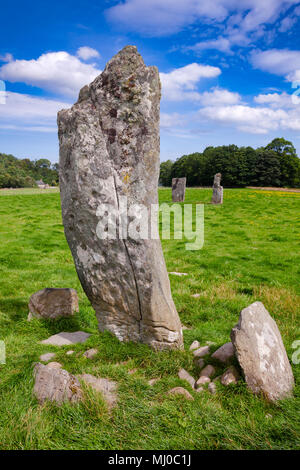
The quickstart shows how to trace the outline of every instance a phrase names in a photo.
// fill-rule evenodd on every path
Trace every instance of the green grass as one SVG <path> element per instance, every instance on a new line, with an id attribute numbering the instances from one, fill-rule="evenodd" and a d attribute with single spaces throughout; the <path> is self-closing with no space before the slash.
<path id="1" fill-rule="evenodd" d="M 121 344 L 110 333 L 98 333 L 95 315 L 79 284 L 71 255 L 64 237 L 60 211 L 59 194 L 42 191 L 0 191 L 0 339 L 6 341 L 7 363 L 0 366 L 0 449 L 299 449 L 300 422 L 299 417 L 299 395 L 300 365 L 292 365 L 296 383 L 295 397 L 272 405 L 250 393 L 243 382 L 226 388 L 219 384 L 216 396 L 205 392 L 198 394 L 176 376 L 181 366 L 196 377 L 198 373 L 188 349 L 194 338 L 201 342 L 212 341 L 214 350 L 228 340 L 231 329 L 237 322 L 240 310 L 256 300 L 261 300 L 279 325 L 290 360 L 293 352 L 292 342 L 300 339 L 299 322 L 300 267 L 299 224 L 300 194 L 246 190 L 224 190 L 224 206 L 209 205 L 211 190 L 187 189 L 186 202 L 205 203 L 205 244 L 201 251 L 185 251 L 185 241 L 163 240 L 163 247 L 168 270 L 189 273 L 184 277 L 170 276 L 173 297 L 183 324 L 192 329 L 184 331 L 185 351 L 155 353 L 142 344 Z M 57 352 L 56 359 L 71 373 L 91 373 L 118 381 L 119 404 L 110 414 L 100 397 L 87 390 L 83 402 L 73 406 L 66 404 L 60 407 L 50 403 L 40 406 L 32 395 L 33 385 L 33 366 L 41 354 L 50 351 Z M 73 287 L 79 292 L 80 312 L 72 320 L 46 321 L 34 320 L 27 323 L 28 301 L 31 294 L 45 287 Z M 62 330 L 75 331 L 79 328 L 92 334 L 85 344 L 72 347 L 76 352 L 72 357 L 65 354 L 70 347 L 48 347 L 38 342 Z M 194 396 L 194 401 L 166 395 L 169 388 L 184 385 Z M 86 360 L 81 354 L 90 347 L 97 347 L 99 352 L 94 360 Z M 168 189 L 160 189 L 160 202 L 170 202 L 172 192 Z M 147 379 L 162 377 L 152 388 L 147 383 Z M 127 371 L 137 367 L 137 373 L 130 375 Z M 201 293 L 197 299 L 190 296 L 195 293 Z"/>

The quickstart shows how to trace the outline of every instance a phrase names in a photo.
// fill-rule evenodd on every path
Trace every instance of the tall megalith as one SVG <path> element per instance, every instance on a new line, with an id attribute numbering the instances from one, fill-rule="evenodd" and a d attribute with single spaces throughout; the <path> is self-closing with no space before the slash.
<path id="1" fill-rule="evenodd" d="M 74 259 L 78 276 L 85 292 L 95 310 L 100 331 L 109 330 L 122 341 L 144 342 L 156 349 L 181 348 L 183 344 L 181 325 L 171 294 L 169 281 L 159 237 L 136 238 L 121 236 L 117 226 L 117 237 L 100 238 L 97 228 L 104 204 L 115 209 L 112 218 L 119 221 L 124 219 L 114 216 L 124 212 L 124 199 L 129 209 L 136 203 L 146 208 L 142 218 L 149 218 L 151 206 L 158 203 L 160 86 L 159 74 L 156 67 L 146 67 L 135 46 L 127 46 L 110 60 L 101 74 L 89 85 L 81 89 L 78 100 L 71 108 L 58 112 L 58 126 L 60 149 L 60 187 L 62 212 L 65 234 Z"/>

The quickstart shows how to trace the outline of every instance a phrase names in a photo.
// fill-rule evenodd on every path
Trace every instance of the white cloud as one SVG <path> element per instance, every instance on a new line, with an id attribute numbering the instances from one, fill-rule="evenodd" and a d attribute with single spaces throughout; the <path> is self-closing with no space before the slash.
<path id="1" fill-rule="evenodd" d="M 214 78 L 221 74 L 221 70 L 217 67 L 193 63 L 167 73 L 160 72 L 160 76 L 162 84 L 162 95 L 165 100 L 174 101 L 179 101 L 187 99 L 196 100 L 194 99 L 199 99 L 200 95 L 197 91 L 197 85 L 202 78 Z"/>
<path id="2" fill-rule="evenodd" d="M 218 88 L 214 88 L 213 91 L 207 91 L 201 94 L 199 100 L 203 106 L 209 106 L 228 105 L 237 104 L 241 102 L 241 97 L 238 93 L 234 92 L 230 92 L 229 90 Z"/>
<path id="3" fill-rule="evenodd" d="M 84 47 L 81 47 L 77 50 L 76 55 L 80 58 L 84 60 L 88 60 L 92 58 L 99 58 L 100 56 L 99 52 L 96 50 L 87 46 L 82 46 Z"/>
<path id="4" fill-rule="evenodd" d="M 184 124 L 184 117 L 177 113 L 167 113 L 161 112 L 160 115 L 160 124 L 161 128 L 166 129 L 173 128 L 177 126 L 180 126 Z"/>
<path id="5" fill-rule="evenodd" d="M 270 50 L 254 52 L 251 55 L 251 61 L 254 66 L 255 67 L 263 71 L 269 72 L 277 75 L 286 76 L 291 79 L 297 69 L 300 69 L 300 51 L 296 50 L 282 49 L 268 49 Z"/>
<path id="6" fill-rule="evenodd" d="M 0 78 L 12 82 L 23 82 L 29 85 L 35 86 L 59 94 L 66 95 L 72 97 L 76 97 L 80 89 L 83 86 L 90 83 L 101 71 L 91 64 L 86 64 L 82 62 L 76 57 L 71 55 L 64 51 L 47 53 L 41 55 L 38 59 L 26 60 L 14 60 L 0 67 Z"/>
<path id="7" fill-rule="evenodd" d="M 294 109 L 289 111 L 282 109 L 272 109 L 265 107 L 253 107 L 245 105 L 235 105 L 231 106 L 204 107 L 199 112 L 201 117 L 227 125 L 234 125 L 238 130 L 250 133 L 259 134 L 266 134 L 270 131 L 279 129 L 300 130 L 300 120 L 298 110 Z"/>
<path id="8" fill-rule="evenodd" d="M 265 104 L 269 105 L 273 108 L 287 108 L 285 109 L 293 108 L 300 105 L 300 97 L 295 95 L 284 92 L 282 93 L 276 93 L 260 94 L 254 98 L 254 101 L 259 104 Z"/>
<path id="9" fill-rule="evenodd" d="M 69 103 L 37 97 L 30 95 L 8 92 L 6 94 L 6 103 L 1 105 L 0 106 L 0 122 L 1 128 L 27 130 L 33 130 L 45 132 L 57 132 L 56 117 L 59 110 L 70 107 Z"/>
<path id="10" fill-rule="evenodd" d="M 245 34 L 256 30 L 263 24 L 273 24 L 286 9 L 300 2 L 296 0 L 196 0 L 142 0 L 125 0 L 106 10 L 106 15 L 108 20 L 119 26 L 125 27 L 128 30 L 154 36 L 160 36 L 172 34 L 182 30 L 186 26 L 193 24 L 198 20 L 210 22 L 221 22 L 231 16 L 231 26 L 237 25 Z"/>
<path id="11" fill-rule="evenodd" d="M 215 40 L 208 40 L 196 43 L 195 45 L 185 48 L 186 50 L 190 50 L 199 51 L 212 49 L 213 50 L 217 50 L 231 54 L 232 54 L 231 47 L 231 42 L 226 38 L 221 37 Z"/>

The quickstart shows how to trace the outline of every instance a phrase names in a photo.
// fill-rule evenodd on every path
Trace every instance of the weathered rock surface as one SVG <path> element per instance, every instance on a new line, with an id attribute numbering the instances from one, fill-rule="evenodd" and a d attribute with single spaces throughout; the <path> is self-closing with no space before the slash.
<path id="1" fill-rule="evenodd" d="M 89 338 L 90 334 L 87 333 L 82 331 L 79 331 L 75 332 L 62 332 L 51 336 L 47 339 L 40 342 L 42 344 L 47 344 L 51 345 L 60 346 L 74 344 L 79 343 L 83 343 Z"/>
<path id="2" fill-rule="evenodd" d="M 190 400 L 194 400 L 193 396 L 184 388 L 182 387 L 175 387 L 168 391 L 168 395 L 183 395 L 186 399 Z"/>
<path id="3" fill-rule="evenodd" d="M 67 288 L 46 288 L 33 294 L 30 298 L 28 306 L 29 310 L 28 320 L 35 318 L 45 318 L 54 319 L 62 317 L 69 317 L 79 310 L 78 299 L 77 293 L 75 289 Z"/>
<path id="4" fill-rule="evenodd" d="M 54 361 L 50 362 L 45 366 L 51 368 L 60 369 L 62 368 L 62 364 L 58 362 Z"/>
<path id="5" fill-rule="evenodd" d="M 205 376 L 200 376 L 196 383 L 195 384 L 195 388 L 198 388 L 196 389 L 203 387 L 201 386 L 207 383 L 210 383 L 211 381 L 211 379 L 209 377 Z"/>
<path id="6" fill-rule="evenodd" d="M 194 340 L 190 346 L 189 350 L 192 351 L 199 348 L 200 346 L 200 344 L 198 340 Z"/>
<path id="7" fill-rule="evenodd" d="M 235 384 L 237 383 L 240 377 L 239 373 L 235 367 L 234 366 L 230 366 L 222 375 L 220 379 L 221 383 L 226 386 L 232 384 L 232 383 Z"/>
<path id="8" fill-rule="evenodd" d="M 214 352 L 211 357 L 219 361 L 224 364 L 228 363 L 234 357 L 235 353 L 234 348 L 232 342 L 227 342 L 229 343 L 226 343 Z"/>
<path id="9" fill-rule="evenodd" d="M 186 179 L 186 176 L 181 178 L 173 178 L 172 181 L 172 201 L 175 202 L 183 202 L 185 199 Z"/>
<path id="10" fill-rule="evenodd" d="M 200 375 L 200 377 L 204 377 L 203 376 L 211 378 L 215 373 L 215 369 L 212 365 L 208 365 L 202 369 Z"/>
<path id="11" fill-rule="evenodd" d="M 195 357 L 194 360 L 195 365 L 200 368 L 202 369 L 204 367 L 205 363 L 204 359 L 200 357 Z"/>
<path id="12" fill-rule="evenodd" d="M 70 401 L 72 403 L 77 402 L 83 398 L 79 381 L 65 370 L 60 368 L 55 368 L 44 365 L 40 363 L 36 363 L 34 370 L 35 383 L 34 386 L 34 394 L 41 405 L 45 400 L 56 401 L 59 405 L 66 401 Z"/>
<path id="13" fill-rule="evenodd" d="M 183 368 L 179 370 L 178 375 L 180 379 L 185 380 L 190 384 L 193 389 L 195 385 L 195 379 Z"/>
<path id="14" fill-rule="evenodd" d="M 143 205 L 149 217 L 151 204 L 158 204 L 159 148 L 159 118 L 160 84 L 157 67 L 146 67 L 135 46 L 127 46 L 108 62 L 103 72 L 92 83 L 81 90 L 77 102 L 69 109 L 60 111 L 58 115 L 60 150 L 60 184 L 62 213 L 66 238 L 70 247 L 81 284 L 96 313 L 100 331 L 109 330 L 121 341 L 145 342 L 155 349 L 183 348 L 181 325 L 171 294 L 169 281 L 156 223 L 154 229 L 155 237 L 144 239 L 125 238 L 117 222 L 116 238 L 99 239 L 99 222 L 104 223 L 99 218 L 104 204 L 110 204 L 110 218 L 125 221 L 126 203 L 130 212 L 133 204 Z M 148 218 L 143 215 L 142 222 Z"/>
<path id="15" fill-rule="evenodd" d="M 113 408 L 117 404 L 118 398 L 116 390 L 117 390 L 117 382 L 110 380 L 106 378 L 97 377 L 90 374 L 83 374 L 76 376 L 83 380 L 86 384 L 90 386 L 96 391 L 101 393 L 109 408 Z"/>
<path id="16" fill-rule="evenodd" d="M 98 351 L 98 349 L 94 348 L 88 350 L 82 355 L 85 357 L 89 359 L 91 359 L 97 355 Z"/>
<path id="17" fill-rule="evenodd" d="M 291 396 L 294 385 L 294 379 L 291 367 L 282 340 L 279 330 L 275 322 L 270 315 L 261 302 L 256 302 L 241 311 L 238 324 L 234 327 L 231 333 L 231 338 L 236 351 L 236 355 L 245 377 L 248 387 L 256 394 L 262 393 L 268 400 L 273 401 Z"/>
<path id="18" fill-rule="evenodd" d="M 197 357 L 204 357 L 204 356 L 209 354 L 210 352 L 210 347 L 208 346 L 203 346 L 193 351 L 194 356 Z"/>
<path id="19" fill-rule="evenodd" d="M 56 354 L 49 352 L 51 353 L 46 353 L 41 355 L 39 359 L 43 362 L 47 362 L 54 358 Z"/>
<path id="20" fill-rule="evenodd" d="M 213 189 L 213 193 L 211 203 L 214 204 L 222 204 L 223 202 L 223 188 L 220 184 L 221 180 L 221 173 L 217 173 L 214 177 Z"/>
<path id="21" fill-rule="evenodd" d="M 214 382 L 212 382 L 208 384 L 208 389 L 211 394 L 216 394 L 217 390 L 217 388 Z"/>

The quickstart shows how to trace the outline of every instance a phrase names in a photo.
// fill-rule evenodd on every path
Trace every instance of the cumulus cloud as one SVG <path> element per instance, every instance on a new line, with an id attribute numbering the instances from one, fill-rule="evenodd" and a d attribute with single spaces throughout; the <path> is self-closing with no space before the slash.
<path id="1" fill-rule="evenodd" d="M 252 53 L 250 59 L 255 68 L 278 75 L 291 77 L 295 72 L 295 70 L 300 69 L 300 51 L 296 50 L 282 49 L 270 49 L 265 51 L 256 51 Z"/>
<path id="2" fill-rule="evenodd" d="M 215 88 L 211 91 L 206 91 L 202 93 L 199 99 L 202 105 L 207 106 L 229 105 L 236 104 L 241 102 L 241 98 L 240 94 L 236 92 L 232 92 L 228 90 L 219 88 Z"/>
<path id="3" fill-rule="evenodd" d="M 69 103 L 56 100 L 47 99 L 19 93 L 7 92 L 6 95 L 6 103 L 0 106 L 0 124 L 1 128 L 11 129 L 32 130 L 47 132 L 57 132 L 56 120 L 57 112 L 62 109 L 70 107 Z"/>
<path id="4" fill-rule="evenodd" d="M 82 46 L 84 47 L 81 47 L 77 50 L 76 55 L 83 60 L 88 60 L 92 58 L 99 58 L 100 56 L 99 52 L 96 50 L 87 46 Z"/>
<path id="5" fill-rule="evenodd" d="M 293 94 L 289 94 L 284 92 L 282 93 L 276 93 L 260 94 L 254 98 L 254 101 L 259 104 L 269 105 L 273 108 L 293 108 L 300 105 L 300 97 Z"/>
<path id="6" fill-rule="evenodd" d="M 0 78 L 12 82 L 21 82 L 47 90 L 55 93 L 72 97 L 76 97 L 81 87 L 88 84 L 101 72 L 95 65 L 82 63 L 79 58 L 63 51 L 42 54 L 38 59 L 26 60 L 14 60 L 3 65 L 0 69 Z"/>
<path id="7" fill-rule="evenodd" d="M 231 106 L 219 106 L 213 107 L 211 106 L 202 108 L 199 112 L 200 116 L 207 118 L 213 121 L 221 123 L 225 125 L 234 125 L 238 130 L 255 134 L 266 134 L 270 131 L 279 129 L 300 130 L 300 120 L 298 110 L 293 109 L 289 111 L 282 109 L 271 109 L 267 107 L 253 107 L 246 105 L 233 105 Z"/>
<path id="8" fill-rule="evenodd" d="M 185 48 L 187 50 L 192 50 L 198 52 L 205 50 L 219 50 L 219 51 L 227 53 L 232 54 L 231 47 L 231 42 L 226 38 L 220 37 L 220 38 L 213 40 L 208 40 L 196 43 L 195 45 Z"/>
<path id="9" fill-rule="evenodd" d="M 165 100 L 172 101 L 179 101 L 187 99 L 192 100 L 199 99 L 200 95 L 197 91 L 197 85 L 201 79 L 208 78 L 214 78 L 221 74 L 221 70 L 217 67 L 193 63 L 174 70 L 168 73 L 160 73 L 160 76 L 162 84 L 162 95 Z"/>

